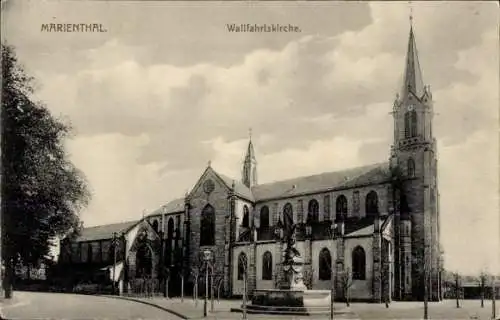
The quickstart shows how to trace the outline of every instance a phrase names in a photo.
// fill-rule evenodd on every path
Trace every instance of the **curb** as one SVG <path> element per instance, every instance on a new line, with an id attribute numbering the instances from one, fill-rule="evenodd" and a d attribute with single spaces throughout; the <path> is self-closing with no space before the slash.
<path id="1" fill-rule="evenodd" d="M 140 303 L 157 308 L 164 311 L 186 320 L 190 319 L 192 319 L 182 314 L 172 310 L 158 305 L 154 303 L 129 297 L 119 296 L 106 295 L 102 295 L 102 297 L 110 298 L 135 302 Z"/>

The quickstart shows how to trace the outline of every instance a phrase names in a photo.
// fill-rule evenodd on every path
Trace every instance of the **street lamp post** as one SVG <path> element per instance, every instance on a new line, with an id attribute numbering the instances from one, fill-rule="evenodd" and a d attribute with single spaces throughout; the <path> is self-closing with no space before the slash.
<path id="1" fill-rule="evenodd" d="M 497 319 L 496 314 L 496 298 L 497 292 L 496 281 L 496 277 L 497 276 L 493 275 L 492 288 L 492 319 Z"/>
<path id="2" fill-rule="evenodd" d="M 242 259 L 242 261 L 238 261 L 238 264 L 243 266 L 243 298 L 242 309 L 243 319 L 246 320 L 247 318 L 247 262 L 245 254 L 238 259 Z"/>
<path id="3" fill-rule="evenodd" d="M 335 271 L 336 263 L 334 266 L 334 259 L 332 256 L 331 267 L 331 280 L 332 282 L 330 296 L 331 294 L 330 305 L 330 319 L 333 320 L 334 318 L 334 308 L 335 294 L 336 280 L 335 282 L 336 275 Z M 332 222 L 330 228 L 331 237 L 332 241 L 334 247 L 335 244 L 335 223 Z M 336 252 L 336 250 L 332 250 L 332 252 Z"/>
<path id="4" fill-rule="evenodd" d="M 112 293 L 115 294 L 116 294 L 115 277 L 116 269 L 117 251 L 116 253 L 117 238 L 117 234 L 115 231 L 113 234 L 112 244 L 113 246 L 113 260 L 112 279 Z"/>
<path id="5" fill-rule="evenodd" d="M 204 317 L 207 317 L 207 312 L 208 294 L 208 286 L 209 288 L 208 281 L 208 261 L 206 261 L 205 274 L 205 289 L 204 306 Z"/>
<path id="6" fill-rule="evenodd" d="M 209 281 L 208 273 L 208 269 L 209 269 L 211 265 L 210 263 L 213 257 L 212 252 L 212 251 L 207 249 L 203 251 L 203 261 L 205 264 L 205 291 L 204 306 L 203 311 L 204 317 L 207 317 L 208 299 L 209 289 L 209 285 L 208 281 Z"/>
<path id="7" fill-rule="evenodd" d="M 213 266 L 211 266 L 210 271 L 211 271 L 210 284 L 210 289 L 211 307 L 211 311 L 213 314 L 214 310 L 214 290 L 213 286 L 214 282 L 214 270 Z"/>

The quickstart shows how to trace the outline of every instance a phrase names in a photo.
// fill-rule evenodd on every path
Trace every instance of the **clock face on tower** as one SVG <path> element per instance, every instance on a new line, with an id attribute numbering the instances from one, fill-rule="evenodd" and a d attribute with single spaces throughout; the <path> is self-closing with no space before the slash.
<path id="1" fill-rule="evenodd" d="M 408 111 L 413 111 L 414 110 L 414 106 L 415 105 L 411 104 L 407 106 Z"/>

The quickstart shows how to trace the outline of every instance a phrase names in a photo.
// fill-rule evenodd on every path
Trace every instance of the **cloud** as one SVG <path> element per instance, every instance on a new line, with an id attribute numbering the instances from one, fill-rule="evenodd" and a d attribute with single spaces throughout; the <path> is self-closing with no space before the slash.
<path id="1" fill-rule="evenodd" d="M 498 213 L 499 193 L 498 168 L 498 160 L 499 144 L 498 135 L 493 135 L 483 132 L 479 132 L 470 136 L 461 144 L 446 146 L 442 144 L 438 145 L 439 161 L 439 185 L 441 197 L 441 221 L 442 243 L 445 249 L 445 264 L 452 269 L 468 273 L 474 273 L 486 268 L 490 271 L 500 271 L 500 263 L 498 253 L 500 251 L 499 234 L 500 219 Z"/>

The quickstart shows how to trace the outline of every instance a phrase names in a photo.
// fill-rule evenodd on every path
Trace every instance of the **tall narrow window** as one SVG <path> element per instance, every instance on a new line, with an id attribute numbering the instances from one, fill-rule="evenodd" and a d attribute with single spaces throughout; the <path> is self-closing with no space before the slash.
<path id="1" fill-rule="evenodd" d="M 369 216 L 376 216 L 378 213 L 378 196 L 376 192 L 375 191 L 371 191 L 367 194 L 366 199 L 365 205 L 366 215 Z"/>
<path id="2" fill-rule="evenodd" d="M 267 251 L 266 251 L 263 256 L 262 265 L 262 280 L 272 280 L 272 256 L 271 252 Z"/>
<path id="3" fill-rule="evenodd" d="M 355 280 L 365 280 L 366 278 L 366 257 L 364 249 L 360 246 L 358 246 L 353 250 L 352 255 L 352 278 Z"/>
<path id="4" fill-rule="evenodd" d="M 148 244 L 144 243 L 142 244 L 141 244 L 137 251 L 136 255 L 136 259 L 137 277 L 150 277 L 152 274 L 152 262 L 153 264 L 152 255 L 152 250 Z"/>
<path id="5" fill-rule="evenodd" d="M 405 138 L 410 138 L 411 136 L 411 128 L 410 130 L 411 124 L 411 116 L 410 112 L 406 112 L 404 116 L 404 120 L 405 124 L 404 126 L 405 132 Z"/>
<path id="6" fill-rule="evenodd" d="M 325 195 L 324 198 L 324 215 L 323 220 L 330 220 L 330 195 Z"/>
<path id="7" fill-rule="evenodd" d="M 317 200 L 313 199 L 309 201 L 308 208 L 308 217 L 307 221 L 310 222 L 315 222 L 319 221 L 319 204 Z"/>
<path id="8" fill-rule="evenodd" d="M 158 233 L 159 229 L 159 225 L 158 220 L 154 220 L 152 224 L 152 229 L 153 227 L 154 231 Z"/>
<path id="9" fill-rule="evenodd" d="M 247 258 L 245 254 L 246 253 L 241 252 L 238 257 L 238 266 L 237 279 L 239 280 L 243 280 L 243 276 L 246 271 L 247 267 Z"/>
<path id="10" fill-rule="evenodd" d="M 88 250 L 87 256 L 87 260 L 90 264 L 92 262 L 93 256 L 93 247 L 92 243 L 89 243 L 87 248 Z"/>
<path id="11" fill-rule="evenodd" d="M 320 252 L 319 257 L 319 280 L 331 280 L 331 272 L 332 260 L 330 252 L 327 248 L 323 248 Z"/>
<path id="12" fill-rule="evenodd" d="M 294 223 L 293 216 L 293 209 L 291 204 L 289 203 L 287 203 L 284 207 L 283 211 L 284 215 L 284 228 L 287 235 L 289 231 L 290 231 Z"/>
<path id="13" fill-rule="evenodd" d="M 415 163 L 413 159 L 411 158 L 409 158 L 407 162 L 407 171 L 408 177 L 414 177 L 415 175 Z"/>
<path id="14" fill-rule="evenodd" d="M 338 220 L 342 218 L 343 219 L 345 219 L 347 216 L 348 207 L 347 204 L 347 198 L 343 195 L 341 195 L 337 197 L 336 204 L 336 219 Z"/>
<path id="15" fill-rule="evenodd" d="M 173 218 L 169 218 L 167 225 L 167 238 L 169 239 L 173 239 L 174 237 L 174 222 Z"/>
<path id="16" fill-rule="evenodd" d="M 201 217 L 200 232 L 200 246 L 210 246 L 215 245 L 215 210 L 211 205 L 207 204 L 202 211 Z"/>
<path id="17" fill-rule="evenodd" d="M 115 252 L 117 257 L 118 255 L 118 249 L 116 245 L 111 241 L 111 242 L 108 248 L 108 257 L 109 261 L 114 262 Z M 116 248 L 116 253 L 115 251 Z"/>
<path id="18" fill-rule="evenodd" d="M 181 228 L 181 217 L 182 216 L 178 215 L 174 218 L 176 218 L 176 228 L 180 230 Z"/>
<path id="19" fill-rule="evenodd" d="M 261 228 L 265 228 L 269 227 L 269 209 L 267 206 L 263 206 L 261 209 L 260 214 L 260 226 Z"/>
<path id="20" fill-rule="evenodd" d="M 353 212 L 358 215 L 360 210 L 360 192 L 356 190 L 356 191 L 353 192 Z"/>
<path id="21" fill-rule="evenodd" d="M 247 205 L 244 205 L 243 210 L 243 216 L 242 223 L 242 227 L 248 228 L 249 226 L 249 210 Z"/>
<path id="22" fill-rule="evenodd" d="M 415 137 L 417 136 L 418 126 L 417 127 L 418 122 L 418 118 L 417 113 L 414 109 L 405 113 L 404 118 L 405 138 Z"/>
<path id="23" fill-rule="evenodd" d="M 411 137 L 416 137 L 417 135 L 417 113 L 414 109 L 412 112 L 411 110 L 411 127 L 410 131 Z"/>

